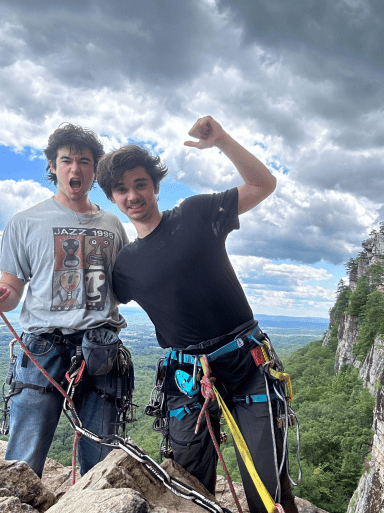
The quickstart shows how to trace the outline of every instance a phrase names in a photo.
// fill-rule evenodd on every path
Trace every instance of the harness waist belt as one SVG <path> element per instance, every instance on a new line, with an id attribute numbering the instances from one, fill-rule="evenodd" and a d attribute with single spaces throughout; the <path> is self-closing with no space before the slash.
<path id="1" fill-rule="evenodd" d="M 204 341 L 199 343 L 195 345 L 191 345 L 185 348 L 186 351 L 190 350 L 194 350 L 198 349 L 202 351 L 207 348 L 211 346 L 215 345 L 229 336 L 237 334 L 244 331 L 244 330 L 253 326 L 257 327 L 259 322 L 252 318 L 234 329 L 231 332 L 216 338 Z"/>
<path id="2" fill-rule="evenodd" d="M 245 342 L 244 338 L 248 338 L 259 344 L 265 339 L 265 335 L 260 328 L 256 327 L 249 336 L 247 335 L 243 338 L 239 336 L 232 341 L 212 353 L 207 355 L 208 362 L 212 362 L 221 356 L 229 352 L 231 352 L 243 346 Z M 201 355 L 195 355 L 185 354 L 180 350 L 172 350 L 167 353 L 162 366 L 166 366 L 169 360 L 174 360 L 181 364 L 185 363 L 195 365 L 202 367 L 199 359 Z"/>

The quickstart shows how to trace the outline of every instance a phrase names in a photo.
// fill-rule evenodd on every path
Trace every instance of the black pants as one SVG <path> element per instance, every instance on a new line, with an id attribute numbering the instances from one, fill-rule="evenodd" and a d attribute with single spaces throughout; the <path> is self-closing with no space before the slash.
<path id="1" fill-rule="evenodd" d="M 273 498 L 275 497 L 277 482 L 269 409 L 266 402 L 249 404 L 245 402 L 233 403 L 232 396 L 238 396 L 266 394 L 266 387 L 263 373 L 256 367 L 250 351 L 256 344 L 249 341 L 241 348 L 222 356 L 210 364 L 212 374 L 216 379 L 215 385 L 229 408 L 244 438 L 252 457 L 255 467 L 260 478 Z M 214 494 L 215 489 L 217 457 L 208 429 L 204 419 L 197 435 L 194 434 L 199 411 L 195 410 L 185 416 L 180 420 L 170 417 L 169 427 L 175 461 L 203 483 L 208 490 Z M 167 410 L 174 410 L 184 406 L 192 407 L 198 400 L 203 405 L 204 399 L 199 392 L 192 399 L 180 392 L 175 381 L 175 373 L 178 368 L 192 374 L 193 368 L 192 364 L 180 364 L 175 361 L 170 361 L 167 368 L 166 383 Z M 251 513 L 265 513 L 266 510 L 240 455 L 236 449 L 237 458 L 249 507 Z M 285 466 L 280 479 L 281 487 L 281 503 L 286 513 L 297 513 Z M 219 440 L 219 421 L 217 417 L 218 406 L 216 401 L 210 404 L 211 419 L 217 440 Z M 275 429 L 275 435 L 279 465 L 282 459 L 283 441 L 281 430 Z M 277 405 L 273 400 L 275 412 Z"/>

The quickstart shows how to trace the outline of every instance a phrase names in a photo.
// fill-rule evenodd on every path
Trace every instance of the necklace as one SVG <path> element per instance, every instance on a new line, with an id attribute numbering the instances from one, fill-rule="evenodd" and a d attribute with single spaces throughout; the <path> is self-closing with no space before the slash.
<path id="1" fill-rule="evenodd" d="M 74 212 L 77 219 L 79 225 L 85 225 L 90 223 L 94 218 L 94 216 L 100 212 L 100 208 L 99 206 L 95 204 L 95 206 L 97 210 L 94 214 L 93 211 L 93 205 L 91 202 L 91 211 L 89 214 L 85 213 L 78 213 L 76 211 L 72 211 Z"/>
<path id="2" fill-rule="evenodd" d="M 57 203 L 64 206 L 67 209 L 74 213 L 76 218 L 79 225 L 86 225 L 90 223 L 100 211 L 101 210 L 99 206 L 90 202 L 90 213 L 85 212 L 83 213 L 79 213 L 72 209 L 64 205 L 59 201 L 57 199 L 54 195 L 53 198 Z M 94 214 L 93 209 L 94 205 L 96 207 L 96 211 Z"/>

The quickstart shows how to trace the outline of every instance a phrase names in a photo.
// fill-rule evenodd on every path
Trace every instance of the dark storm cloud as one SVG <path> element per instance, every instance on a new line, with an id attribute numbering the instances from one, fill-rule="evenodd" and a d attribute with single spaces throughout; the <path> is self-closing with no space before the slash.
<path id="1" fill-rule="evenodd" d="M 320 156 L 312 152 L 305 154 L 301 160 L 297 163 L 298 168 L 295 177 L 302 183 L 322 190 L 326 189 L 347 192 L 368 198 L 379 203 L 383 202 L 384 180 L 384 155 L 373 152 L 370 154 L 359 154 L 352 151 L 346 152 L 335 149 L 330 149 L 323 152 Z"/>
<path id="2" fill-rule="evenodd" d="M 257 6 L 248 0 L 218 0 L 218 5 L 221 10 L 229 10 L 229 14 L 242 28 L 244 32 L 244 40 L 248 43 L 257 41 L 270 48 L 297 52 L 303 59 L 311 53 L 324 56 L 333 55 L 332 62 L 335 58 L 343 60 L 353 56 L 365 61 L 373 67 L 384 64 L 384 55 L 382 50 L 384 41 L 384 36 L 382 28 L 383 6 L 381 0 L 340 0 L 336 2 L 332 0 L 297 0 L 289 2 L 281 0 L 258 0 Z M 312 74 L 322 76 L 323 69 L 311 66 Z"/>
<path id="3" fill-rule="evenodd" d="M 70 85 L 85 86 L 97 84 L 118 87 L 124 78 L 152 83 L 155 88 L 158 82 L 174 83 L 184 81 L 202 71 L 209 63 L 209 54 L 212 43 L 211 17 L 208 10 L 199 2 L 195 4 L 185 0 L 173 0 L 165 2 L 144 1 L 80 2 L 68 1 L 53 4 L 45 0 L 31 2 L 18 0 L 0 9 L 11 25 L 8 32 L 17 40 L 23 39 L 24 45 L 8 48 L 9 52 L 5 64 L 9 64 L 22 57 L 47 66 L 53 76 Z M 202 52 L 208 58 L 200 59 Z"/>
<path id="4" fill-rule="evenodd" d="M 291 95 L 291 79 L 295 76 L 294 85 L 301 85 L 294 95 L 294 101 L 302 116 L 313 116 L 326 120 L 334 128 L 346 133 L 336 137 L 337 142 L 344 147 L 349 147 L 356 142 L 356 135 L 348 131 L 350 123 L 360 126 L 360 134 L 363 139 L 358 146 L 378 144 L 374 126 L 370 126 L 364 119 L 368 113 L 384 107 L 383 94 L 384 35 L 383 24 L 384 12 L 382 2 L 374 0 L 343 0 L 337 1 L 297 0 L 288 2 L 281 0 L 261 0 L 256 3 L 245 0 L 219 0 L 218 7 L 242 29 L 244 49 L 254 44 L 264 49 L 270 63 L 274 61 L 284 63 L 288 75 L 280 77 L 283 83 L 286 78 L 287 95 Z M 378 140 L 382 142 L 383 132 L 381 128 Z"/>

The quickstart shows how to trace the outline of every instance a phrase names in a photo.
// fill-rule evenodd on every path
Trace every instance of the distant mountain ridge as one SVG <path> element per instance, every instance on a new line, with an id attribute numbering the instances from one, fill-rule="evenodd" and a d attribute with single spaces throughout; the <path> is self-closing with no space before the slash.
<path id="1" fill-rule="evenodd" d="M 283 328 L 298 329 L 302 328 L 309 329 L 318 329 L 326 331 L 329 326 L 329 319 L 320 317 L 296 317 L 260 314 L 255 314 L 255 319 L 259 321 L 261 329 L 266 328 Z M 131 314 L 146 316 L 147 317 L 144 311 L 140 308 L 134 307 L 120 306 L 120 313 L 128 319 Z M 10 319 L 12 323 L 17 319 L 20 313 L 22 305 L 20 303 L 17 308 L 6 314 Z M 0 320 L 0 324 L 2 324 L 1 318 Z"/>
<path id="2" fill-rule="evenodd" d="M 320 329 L 327 330 L 329 325 L 329 319 L 325 318 L 317 317 L 293 317 L 285 316 L 263 315 L 257 315 L 256 313 L 255 317 L 259 322 L 261 328 L 266 327 L 293 328 Z"/>
<path id="3" fill-rule="evenodd" d="M 258 314 L 253 315 L 257 321 L 258 320 L 261 327 L 295 328 L 322 329 L 327 330 L 329 326 L 329 319 L 320 317 L 296 317 L 272 315 Z M 122 306 L 124 307 L 120 307 L 120 312 L 128 317 L 130 313 L 146 316 L 145 312 L 140 308 Z"/>

